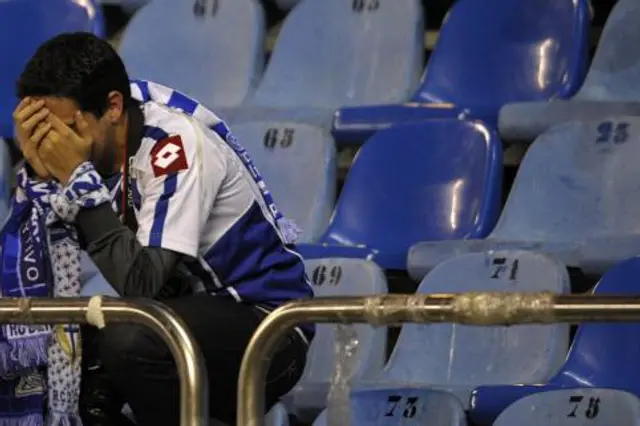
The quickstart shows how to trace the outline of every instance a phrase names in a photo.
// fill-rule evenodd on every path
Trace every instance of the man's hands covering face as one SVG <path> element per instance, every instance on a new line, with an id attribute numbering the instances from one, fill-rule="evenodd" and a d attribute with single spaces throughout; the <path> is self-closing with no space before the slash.
<path id="1" fill-rule="evenodd" d="M 15 132 L 21 149 L 25 158 L 31 165 L 38 176 L 43 179 L 55 178 L 65 185 L 75 169 L 81 164 L 89 160 L 93 140 L 89 131 L 88 125 L 78 110 L 74 117 L 77 133 L 46 108 L 43 101 L 25 98 L 18 106 L 14 112 Z"/>

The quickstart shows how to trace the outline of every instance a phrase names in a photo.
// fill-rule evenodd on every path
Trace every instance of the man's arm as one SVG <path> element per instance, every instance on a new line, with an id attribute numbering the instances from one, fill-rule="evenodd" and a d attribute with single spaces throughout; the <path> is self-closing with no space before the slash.
<path id="1" fill-rule="evenodd" d="M 171 134 L 157 140 L 148 135 L 146 142 L 152 146 L 147 158 L 138 158 L 132 166 L 136 168 L 136 184 L 141 194 L 141 204 L 137 215 L 138 229 L 136 234 L 122 224 L 109 204 L 81 210 L 76 217 L 76 222 L 83 245 L 98 268 L 107 280 L 122 296 L 168 297 L 184 292 L 189 285 L 188 278 L 180 276 L 178 267 L 183 259 L 196 258 L 199 254 L 200 235 L 218 189 L 222 181 L 226 164 L 223 156 L 208 158 L 208 168 L 218 172 L 207 177 L 207 188 L 203 187 L 201 161 L 198 156 L 199 131 L 186 118 L 166 124 Z"/>
<path id="2" fill-rule="evenodd" d="M 154 298 L 158 296 L 172 276 L 177 265 L 183 256 L 179 253 L 159 247 L 144 247 L 139 243 L 135 234 L 128 228 L 122 225 L 109 204 L 104 204 L 94 208 L 81 210 L 76 217 L 76 225 L 83 245 L 94 262 L 103 275 L 121 296 L 138 296 Z"/>

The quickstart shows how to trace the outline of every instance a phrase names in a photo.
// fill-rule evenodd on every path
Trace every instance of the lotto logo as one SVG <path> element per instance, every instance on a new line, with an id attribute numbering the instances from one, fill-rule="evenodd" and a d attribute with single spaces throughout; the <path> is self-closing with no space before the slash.
<path id="1" fill-rule="evenodd" d="M 151 162 L 155 177 L 188 169 L 188 165 L 182 141 L 180 135 L 176 135 L 161 140 L 156 143 L 151 151 Z"/>

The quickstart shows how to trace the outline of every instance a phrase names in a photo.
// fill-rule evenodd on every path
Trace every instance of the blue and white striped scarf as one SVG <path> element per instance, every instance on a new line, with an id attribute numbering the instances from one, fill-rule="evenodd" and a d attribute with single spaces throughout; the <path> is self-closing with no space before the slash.
<path id="1" fill-rule="evenodd" d="M 281 237 L 285 244 L 294 244 L 297 240 L 301 231 L 292 221 L 288 219 L 278 210 L 271 194 L 266 185 L 264 180 L 245 149 L 222 120 L 210 110 L 195 100 L 179 92 L 165 86 L 148 81 L 140 80 L 132 80 L 131 85 L 132 97 L 141 102 L 153 101 L 179 111 L 192 117 L 212 130 L 226 142 L 241 160 L 261 192 L 264 203 L 268 208 Z"/>
<path id="2" fill-rule="evenodd" d="M 17 192 L 12 200 L 11 214 L 0 235 L 2 246 L 1 258 L 2 270 L 0 285 L 1 297 L 76 297 L 80 295 L 80 250 L 74 221 L 79 209 L 110 202 L 110 197 L 100 177 L 90 163 L 83 163 L 73 174 L 68 185 L 64 188 L 54 182 L 43 182 L 30 179 L 25 168 L 19 171 Z M 78 426 L 82 424 L 79 414 L 79 405 L 81 370 L 81 345 L 78 325 L 57 324 L 48 326 L 2 325 L 0 336 L 0 426 Z M 48 416 L 43 418 L 45 389 L 48 393 Z M 39 370 L 46 366 L 46 378 Z"/>

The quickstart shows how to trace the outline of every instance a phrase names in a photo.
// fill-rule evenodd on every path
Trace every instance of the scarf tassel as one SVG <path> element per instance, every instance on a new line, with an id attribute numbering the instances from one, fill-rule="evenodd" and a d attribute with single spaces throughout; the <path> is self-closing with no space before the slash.
<path id="1" fill-rule="evenodd" d="M 35 366 L 39 366 L 46 365 L 48 357 L 47 353 L 47 349 L 49 345 L 49 338 L 42 337 L 17 340 L 7 344 L 7 342 L 0 344 L 0 373 L 5 374 L 15 373 L 17 371 L 31 369 Z"/>
<path id="2" fill-rule="evenodd" d="M 10 417 L 0 418 L 0 426 L 44 426 L 43 419 L 41 414 L 29 414 L 29 415 L 17 417 Z"/>

